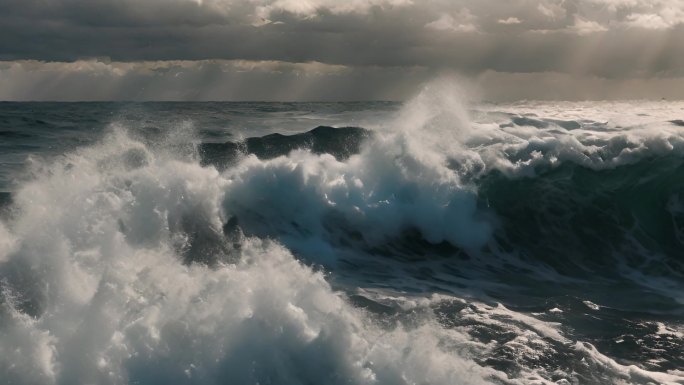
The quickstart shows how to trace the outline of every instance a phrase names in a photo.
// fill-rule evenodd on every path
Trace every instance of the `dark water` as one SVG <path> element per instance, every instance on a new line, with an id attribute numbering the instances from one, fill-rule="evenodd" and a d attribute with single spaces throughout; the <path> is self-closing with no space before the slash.
<path id="1" fill-rule="evenodd" d="M 496 383 L 529 384 L 684 383 L 684 129 L 677 123 L 683 107 L 674 103 L 473 105 L 466 109 L 445 95 L 425 92 L 407 103 L 0 103 L 0 374 L 11 383 L 201 383 L 290 384 L 345 383 L 411 384 Z"/>

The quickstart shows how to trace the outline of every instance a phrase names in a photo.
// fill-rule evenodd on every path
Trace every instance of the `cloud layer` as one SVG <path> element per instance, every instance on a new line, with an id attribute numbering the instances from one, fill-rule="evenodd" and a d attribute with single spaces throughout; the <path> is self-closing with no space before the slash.
<path id="1" fill-rule="evenodd" d="M 105 100 L 216 101 L 319 101 L 368 100 L 400 100 L 410 95 L 415 86 L 429 79 L 430 73 L 424 69 L 367 67 L 357 68 L 313 62 L 307 63 L 291 63 L 275 61 L 213 60 L 189 61 L 112 62 L 92 60 L 69 62 L 44 62 L 28 60 L 22 61 L 0 62 L 0 100 L 72 101 Z"/>
<path id="2" fill-rule="evenodd" d="M 346 97 L 358 99 L 384 95 L 396 87 L 394 80 L 410 84 L 425 76 L 450 70 L 478 79 L 493 73 L 512 79 L 521 79 L 531 73 L 543 78 L 603 79 L 605 84 L 637 84 L 651 80 L 668 88 L 665 79 L 684 78 L 684 0 L 449 0 L 77 0 L 3 0 L 0 4 L 0 60 L 4 60 L 0 73 L 0 78 L 15 91 L 9 97 L 17 98 L 20 81 L 8 81 L 10 71 L 35 71 L 37 64 L 30 61 L 65 62 L 43 65 L 47 71 L 60 71 L 58 77 L 73 76 L 75 66 L 86 72 L 99 70 L 87 66 L 106 66 L 127 74 L 118 78 L 120 82 L 130 77 L 150 82 L 168 75 L 163 68 L 184 68 L 183 76 L 195 77 L 195 89 L 205 81 L 230 78 L 232 84 L 253 75 L 264 83 L 290 84 L 298 73 L 309 90 L 313 79 L 330 81 L 329 86 L 338 85 L 332 80 L 360 80 L 358 85 L 363 91 L 345 93 Z M 117 88 L 108 76 L 100 74 L 101 89 L 110 91 Z M 372 84 L 382 88 L 369 93 L 365 84 Z M 268 66 L 282 68 L 277 71 L 263 71 Z M 267 90 L 254 91 L 263 99 Z M 241 68 L 239 63 L 251 63 L 252 67 Z M 145 91 L 137 90 L 140 95 L 154 96 Z M 320 94 L 306 91 L 313 98 Z M 7 98 L 5 89 L 0 95 Z"/>

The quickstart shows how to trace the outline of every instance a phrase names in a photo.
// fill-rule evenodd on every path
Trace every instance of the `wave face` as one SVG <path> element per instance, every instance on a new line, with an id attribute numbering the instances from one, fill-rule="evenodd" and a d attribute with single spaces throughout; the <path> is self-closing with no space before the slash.
<path id="1" fill-rule="evenodd" d="M 429 83 L 415 99 L 401 105 L 384 103 L 324 104 L 1 104 L 0 113 L 2 145 L 0 191 L 0 377 L 14 384 L 130 383 L 255 384 L 532 384 L 684 384 L 684 257 L 684 131 L 679 123 L 681 106 L 671 103 L 478 105 L 469 110 L 451 82 Z"/>
<path id="2" fill-rule="evenodd" d="M 339 159 L 346 159 L 359 152 L 363 141 L 371 135 L 370 131 L 356 127 L 344 127 L 338 128 L 326 126 L 319 126 L 307 132 L 290 135 L 284 135 L 276 133 L 260 137 L 251 137 L 237 142 L 213 143 L 200 143 L 199 150 L 203 164 L 210 164 L 223 169 L 233 166 L 246 155 L 252 154 L 261 159 L 270 159 L 287 155 L 291 152 L 298 149 L 306 149 L 317 154 L 329 154 Z"/>

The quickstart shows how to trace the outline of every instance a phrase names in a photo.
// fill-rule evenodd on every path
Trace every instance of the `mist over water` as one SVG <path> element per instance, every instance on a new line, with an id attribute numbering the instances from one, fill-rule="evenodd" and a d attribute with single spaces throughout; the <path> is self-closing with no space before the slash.
<path id="1" fill-rule="evenodd" d="M 415 98 L 401 105 L 384 103 L 330 104 L 219 104 L 5 104 L 0 107 L 3 148 L 11 149 L 2 156 L 2 190 L 7 192 L 0 219 L 0 373 L 7 383 L 192 384 L 344 384 L 614 384 L 684 383 L 683 206 L 684 129 L 679 124 L 684 106 L 673 103 L 468 105 L 453 83 L 442 80 L 427 84 Z M 302 133 L 320 125 L 367 129 L 315 129 L 290 151 L 291 137 L 265 135 Z M 240 150 L 227 160 L 214 158 L 227 148 Z"/>

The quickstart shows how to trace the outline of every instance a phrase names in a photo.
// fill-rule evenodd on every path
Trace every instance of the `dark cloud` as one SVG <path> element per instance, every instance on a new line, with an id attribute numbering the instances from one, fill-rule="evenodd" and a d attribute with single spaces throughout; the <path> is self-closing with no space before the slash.
<path id="1" fill-rule="evenodd" d="M 684 76 L 684 0 L 434 0 L 428 1 L 406 0 L 83 0 L 1 0 L 0 5 L 0 61 L 30 60 L 68 62 L 96 58 L 106 62 L 239 60 L 296 63 L 314 62 L 346 66 L 354 76 L 369 77 L 363 84 L 372 83 L 386 68 L 391 74 L 412 73 L 419 67 L 424 74 L 453 70 L 475 77 L 486 72 L 510 74 L 551 73 L 589 79 L 595 77 L 614 81 L 634 79 L 677 78 Z M 206 68 L 202 72 L 198 82 L 210 75 Z"/>

